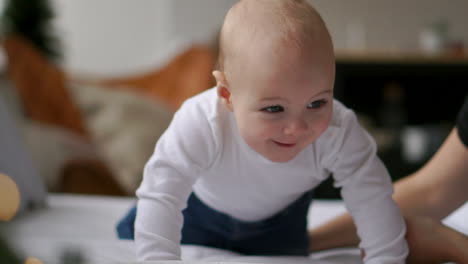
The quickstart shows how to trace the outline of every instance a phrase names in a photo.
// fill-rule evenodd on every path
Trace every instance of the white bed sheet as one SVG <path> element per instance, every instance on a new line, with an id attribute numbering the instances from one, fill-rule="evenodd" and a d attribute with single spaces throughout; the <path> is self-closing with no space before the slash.
<path id="1" fill-rule="evenodd" d="M 132 240 L 118 240 L 115 230 L 116 222 L 135 204 L 135 199 L 100 196 L 92 196 L 57 194 L 50 194 L 48 198 L 48 208 L 21 216 L 10 223 L 2 225 L 2 234 L 15 249 L 25 256 L 33 256 L 43 260 L 47 263 L 53 264 L 58 262 L 65 252 L 79 252 L 86 259 L 88 264 L 115 263 L 136 263 Z M 313 254 L 308 257 L 256 257 L 244 256 L 228 251 L 198 246 L 182 246 L 182 260 L 201 263 L 247 262 L 251 263 L 332 264 L 336 263 L 345 264 L 361 263 L 358 249 L 344 249 L 332 250 Z M 309 228 L 318 225 L 345 211 L 343 204 L 337 201 L 329 201 L 319 200 L 313 202 L 309 213 Z M 468 206 L 466 203 L 463 208 L 445 220 L 447 224 L 467 233 Z"/>

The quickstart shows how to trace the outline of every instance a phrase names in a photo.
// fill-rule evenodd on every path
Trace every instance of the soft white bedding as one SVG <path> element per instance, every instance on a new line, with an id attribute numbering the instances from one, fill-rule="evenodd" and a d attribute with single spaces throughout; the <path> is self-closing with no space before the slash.
<path id="1" fill-rule="evenodd" d="M 100 263 L 135 263 L 135 258 L 132 241 L 118 240 L 115 230 L 116 223 L 136 201 L 131 198 L 120 198 L 100 196 L 89 196 L 50 194 L 48 200 L 48 208 L 21 216 L 12 222 L 2 226 L 2 234 L 12 246 L 25 256 L 33 256 L 41 259 L 48 263 L 59 263 L 59 259 L 67 252 L 71 254 L 78 251 L 86 259 L 88 264 Z M 358 250 L 354 249 L 348 249 L 334 250 L 313 254 L 309 257 L 254 257 L 244 256 L 228 251 L 198 246 L 182 246 L 182 257 L 184 261 L 211 262 L 237 262 L 309 264 L 332 264 L 336 263 L 345 264 L 361 263 Z M 319 200 L 312 203 L 309 213 L 309 227 L 315 226 L 345 211 L 343 204 L 337 201 L 327 201 Z M 446 223 L 468 234 L 468 207 L 466 203 L 463 208 L 447 218 Z"/>

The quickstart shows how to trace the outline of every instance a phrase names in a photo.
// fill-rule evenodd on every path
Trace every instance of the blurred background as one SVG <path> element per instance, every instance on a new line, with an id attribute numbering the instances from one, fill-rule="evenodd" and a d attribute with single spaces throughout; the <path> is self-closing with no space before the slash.
<path id="1" fill-rule="evenodd" d="M 59 192 L 132 196 L 140 181 L 143 167 L 153 150 L 155 143 L 170 121 L 173 113 L 185 99 L 215 85 L 210 73 L 215 68 L 217 52 L 217 35 L 225 14 L 235 0 L 86 0 L 0 0 L 0 8 L 3 12 L 1 28 L 0 79 L 0 98 L 13 130 L 4 125 L 3 139 L 13 137 L 20 143 L 6 151 L 1 147 L 0 160 L 9 165 L 12 174 L 26 163 L 10 154 L 17 151 L 32 167 L 25 177 L 38 177 L 47 192 Z M 357 0 L 310 0 L 322 15 L 333 37 L 337 62 L 336 97 L 355 110 L 361 122 L 376 140 L 380 155 L 395 180 L 415 171 L 433 154 L 453 126 L 458 111 L 468 90 L 468 31 L 467 0 L 415 0 L 411 1 Z M 340 198 L 328 180 L 317 190 L 319 198 Z"/>

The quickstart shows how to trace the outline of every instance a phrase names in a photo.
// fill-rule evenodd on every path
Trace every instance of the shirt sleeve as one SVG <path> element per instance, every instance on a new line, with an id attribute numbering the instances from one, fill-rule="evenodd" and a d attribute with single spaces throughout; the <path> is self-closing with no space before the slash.
<path id="1" fill-rule="evenodd" d="M 186 207 L 187 199 L 200 172 L 208 168 L 216 155 L 216 145 L 212 128 L 201 106 L 184 104 L 180 110 L 176 113 L 169 127 L 157 143 L 154 153 L 145 166 L 142 184 L 137 191 L 138 207 L 135 225 L 135 244 L 138 261 L 161 260 L 180 260 L 180 250 L 181 230 L 183 222 L 182 210 Z"/>
<path id="2" fill-rule="evenodd" d="M 464 144 L 464 145 L 468 147 L 468 95 L 465 99 L 464 106 L 463 104 L 462 108 L 459 113 L 456 126 L 457 126 L 458 133 L 461 140 Z"/>
<path id="3" fill-rule="evenodd" d="M 404 263 L 408 253 L 408 247 L 405 239 L 406 227 L 401 212 L 392 198 L 393 190 L 391 179 L 385 167 L 376 154 L 376 144 L 370 136 L 359 124 L 354 113 L 349 109 L 344 110 L 333 143 L 332 154 L 329 160 L 329 166 L 335 181 L 335 186 L 341 188 L 341 193 L 348 211 L 352 216 L 356 225 L 358 234 L 361 240 L 360 247 L 364 249 L 366 253 L 364 260 L 365 264 Z"/>

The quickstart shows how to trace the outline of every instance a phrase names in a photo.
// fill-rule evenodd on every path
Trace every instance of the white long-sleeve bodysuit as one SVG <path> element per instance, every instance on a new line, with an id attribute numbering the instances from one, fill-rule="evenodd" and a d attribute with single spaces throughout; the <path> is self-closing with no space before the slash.
<path id="1" fill-rule="evenodd" d="M 275 163 L 268 160 L 249 147 L 240 136 L 233 115 L 218 100 L 216 89 L 211 89 L 186 101 L 175 115 L 172 123 L 156 144 L 155 152 L 145 166 L 143 182 L 137 191 L 138 208 L 135 226 L 135 239 L 138 260 L 180 260 L 180 243 L 183 218 L 181 211 L 186 207 L 187 198 L 192 191 L 208 206 L 240 220 L 255 221 L 268 218 L 286 207 L 307 191 L 311 190 L 330 175 L 335 179 L 335 186 L 340 187 L 343 199 L 356 224 L 361 241 L 360 247 L 366 250 L 365 263 L 404 263 L 408 250 L 404 237 L 405 227 L 400 211 L 392 199 L 392 183 L 387 171 L 376 155 L 376 144 L 359 125 L 354 113 L 335 100 L 333 104 L 333 116 L 329 128 L 312 144 L 287 163 Z"/>

